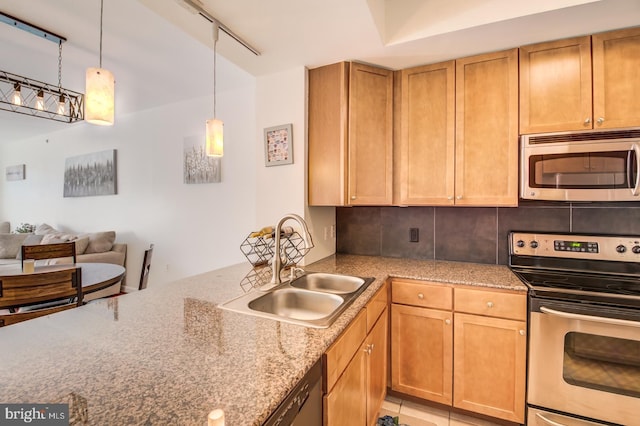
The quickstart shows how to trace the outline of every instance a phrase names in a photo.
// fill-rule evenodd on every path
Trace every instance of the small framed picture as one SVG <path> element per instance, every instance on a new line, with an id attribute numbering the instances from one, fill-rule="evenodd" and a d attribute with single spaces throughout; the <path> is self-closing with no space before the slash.
<path id="1" fill-rule="evenodd" d="M 265 166 L 272 166 L 289 164 L 293 164 L 293 154 L 292 123 L 283 125 L 265 128 L 264 132 L 265 140 Z"/>
<path id="2" fill-rule="evenodd" d="M 21 165 L 6 166 L 6 180 L 9 181 L 25 180 L 25 164 L 19 164 Z"/>

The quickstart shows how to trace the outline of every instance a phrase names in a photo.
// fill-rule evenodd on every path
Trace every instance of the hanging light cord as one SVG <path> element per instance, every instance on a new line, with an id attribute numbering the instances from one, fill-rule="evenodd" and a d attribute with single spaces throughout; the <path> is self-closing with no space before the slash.
<path id="1" fill-rule="evenodd" d="M 59 47 L 58 52 L 59 53 L 58 60 L 58 88 L 61 93 L 61 84 L 62 64 L 62 42 L 60 39 L 59 43 Z"/>
<path id="2" fill-rule="evenodd" d="M 213 48 L 214 55 L 213 62 L 214 66 L 213 79 L 213 90 L 214 94 L 213 105 L 213 118 L 216 119 L 216 63 L 217 59 L 216 50 L 219 32 L 219 25 L 216 20 L 213 23 L 213 30 L 214 50 Z"/>
<path id="3" fill-rule="evenodd" d="M 102 48 L 103 28 L 103 6 L 104 0 L 101 0 L 100 19 L 100 35 L 99 56 L 99 68 L 102 68 Z"/>

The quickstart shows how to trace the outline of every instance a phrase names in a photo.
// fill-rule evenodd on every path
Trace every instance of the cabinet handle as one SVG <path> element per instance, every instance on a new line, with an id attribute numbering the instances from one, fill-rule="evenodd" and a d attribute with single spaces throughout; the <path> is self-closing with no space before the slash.
<path id="1" fill-rule="evenodd" d="M 521 329 L 520 331 L 519 329 L 519 334 L 522 336 L 526 335 L 525 334 L 525 330 Z"/>
<path id="2" fill-rule="evenodd" d="M 424 300 L 424 296 L 423 293 L 418 293 L 418 298 L 422 300 L 423 298 Z"/>
<path id="3" fill-rule="evenodd" d="M 494 304 L 494 303 L 490 301 L 488 302 L 487 303 L 487 307 L 489 308 L 493 308 Z"/>
<path id="4" fill-rule="evenodd" d="M 605 119 L 603 117 L 599 117 L 597 120 L 597 124 L 600 125 L 602 125 L 604 123 Z"/>
<path id="5" fill-rule="evenodd" d="M 587 118 L 584 120 L 584 124 L 585 126 L 590 124 L 591 122 L 591 118 L 589 118 L 591 117 Z"/>
<path id="6" fill-rule="evenodd" d="M 367 355 L 371 355 L 372 350 L 372 346 L 374 345 L 370 344 L 366 346 L 363 350 Z"/>
<path id="7" fill-rule="evenodd" d="M 450 325 L 451 324 L 451 320 L 449 319 L 445 319 L 445 323 L 446 325 Z"/>

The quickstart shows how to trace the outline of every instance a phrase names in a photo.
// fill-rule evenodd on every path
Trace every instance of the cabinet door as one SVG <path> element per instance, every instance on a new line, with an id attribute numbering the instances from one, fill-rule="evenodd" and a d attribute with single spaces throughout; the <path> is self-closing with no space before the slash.
<path id="1" fill-rule="evenodd" d="M 454 390 L 453 405 L 459 408 L 519 423 L 524 423 L 526 360 L 526 322 L 518 321 L 455 313 L 455 334 L 454 351 L 455 355 L 454 372 Z"/>
<path id="2" fill-rule="evenodd" d="M 349 126 L 348 159 L 349 179 L 348 183 L 349 205 L 392 205 L 393 177 L 393 72 L 391 71 L 352 62 L 350 69 L 349 90 Z"/>
<path id="3" fill-rule="evenodd" d="M 367 348 L 367 425 L 375 425 L 378 414 L 386 395 L 387 384 L 388 346 L 387 342 L 388 330 L 388 310 L 385 309 L 370 333 L 365 342 L 365 348 Z"/>
<path id="4" fill-rule="evenodd" d="M 632 28 L 593 35 L 593 79 L 595 128 L 611 128 L 640 126 L 640 28 Z"/>
<path id="5" fill-rule="evenodd" d="M 309 70 L 308 81 L 309 86 L 308 105 L 308 193 L 309 205 L 324 206 L 346 205 L 346 173 L 348 106 L 348 83 L 349 63 L 343 62 Z"/>
<path id="6" fill-rule="evenodd" d="M 349 425 L 362 426 L 366 424 L 366 386 L 367 364 L 365 349 L 364 345 L 358 350 L 331 392 L 327 394 L 323 397 L 323 418 L 325 426 L 336 426 Z"/>
<path id="7" fill-rule="evenodd" d="M 399 203 L 403 205 L 449 205 L 454 203 L 454 180 L 455 84 L 455 61 L 402 70 L 401 75 L 401 133 L 399 142 L 400 159 L 399 163 L 400 193 Z"/>
<path id="8" fill-rule="evenodd" d="M 392 389 L 403 393 L 444 404 L 451 405 L 452 397 L 452 366 L 453 328 L 451 324 L 452 312 L 392 304 L 391 344 L 392 354 L 391 368 L 392 372 Z"/>
<path id="9" fill-rule="evenodd" d="M 518 194 L 518 49 L 514 49 L 507 51 L 488 54 L 467 58 L 456 61 L 456 129 L 455 204 L 474 206 L 517 206 Z"/>
<path id="10" fill-rule="evenodd" d="M 592 93 L 591 70 L 591 41 L 589 36 L 580 37 L 520 47 L 520 130 L 522 134 L 589 129 L 592 128 Z"/>

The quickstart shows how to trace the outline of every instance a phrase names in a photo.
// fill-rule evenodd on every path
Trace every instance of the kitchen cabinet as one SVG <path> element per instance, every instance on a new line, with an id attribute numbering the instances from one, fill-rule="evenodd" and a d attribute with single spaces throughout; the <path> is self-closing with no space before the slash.
<path id="1" fill-rule="evenodd" d="M 640 125 L 640 75 L 637 71 L 640 66 L 640 28 L 633 28 L 520 47 L 520 130 L 522 134 L 561 131 L 631 127 Z"/>
<path id="2" fill-rule="evenodd" d="M 388 205 L 392 203 L 393 181 L 393 71 L 357 63 L 342 62 L 309 70 L 308 107 L 308 194 L 310 206 Z"/>
<path id="3" fill-rule="evenodd" d="M 455 191 L 453 195 L 455 205 L 470 206 L 517 206 L 518 194 L 518 49 L 486 54 L 456 60 L 456 122 L 455 145 Z"/>
<path id="4" fill-rule="evenodd" d="M 454 299 L 455 308 L 454 321 L 454 389 L 453 406 L 459 408 L 519 423 L 524 423 L 526 367 L 526 295 L 493 291 L 456 288 Z"/>
<path id="5" fill-rule="evenodd" d="M 517 206 L 518 195 L 518 71 L 517 48 L 507 51 L 482 55 L 431 65 L 402 70 L 400 74 L 401 96 L 399 146 L 397 150 L 400 156 L 396 176 L 400 183 L 396 185 L 400 192 L 397 204 L 406 205 Z"/>
<path id="6" fill-rule="evenodd" d="M 514 422 L 524 422 L 526 362 L 526 294 L 485 288 L 480 289 L 442 283 L 397 279 L 391 282 L 391 350 L 392 390 L 454 407 Z"/>
<path id="7" fill-rule="evenodd" d="M 324 373 L 323 380 L 324 395 L 323 400 L 323 417 L 325 426 L 356 425 L 375 425 L 378 413 L 386 394 L 387 385 L 388 343 L 388 329 L 387 288 L 386 283 L 362 310 L 323 356 Z"/>
<path id="8" fill-rule="evenodd" d="M 398 162 L 399 196 L 398 205 L 446 205 L 453 204 L 454 185 L 455 125 L 455 61 L 448 62 L 406 69 L 400 72 L 400 133 L 398 143 L 399 158 Z"/>

